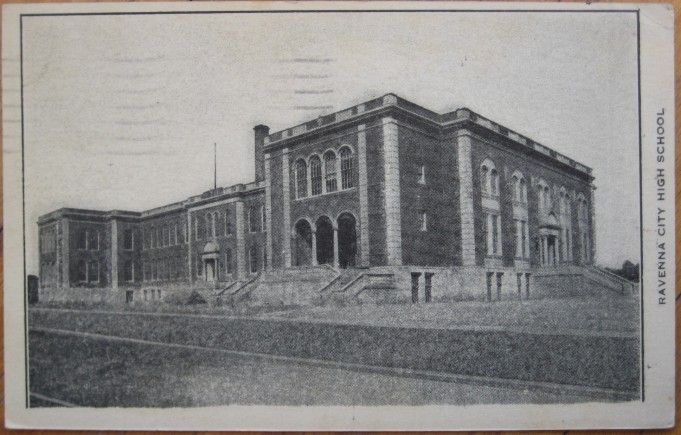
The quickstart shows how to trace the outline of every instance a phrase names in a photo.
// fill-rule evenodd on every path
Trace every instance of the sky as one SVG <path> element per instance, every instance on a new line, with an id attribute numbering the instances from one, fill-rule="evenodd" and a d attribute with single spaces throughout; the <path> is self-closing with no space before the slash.
<path id="1" fill-rule="evenodd" d="M 37 273 L 37 218 L 59 207 L 141 210 L 177 201 L 213 187 L 213 143 L 217 144 L 218 186 L 253 181 L 253 126 L 262 123 L 277 131 L 391 92 L 440 113 L 465 106 L 593 168 L 596 188 L 596 226 L 597 262 L 617 267 L 626 259 L 639 262 L 638 139 L 636 25 L 634 14 L 597 13 L 331 13 L 323 14 L 290 14 L 32 17 L 24 19 L 24 104 L 28 273 Z"/>

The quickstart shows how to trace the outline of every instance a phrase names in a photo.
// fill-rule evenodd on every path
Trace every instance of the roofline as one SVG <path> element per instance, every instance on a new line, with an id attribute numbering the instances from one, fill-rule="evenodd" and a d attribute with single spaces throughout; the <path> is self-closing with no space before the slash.
<path id="1" fill-rule="evenodd" d="M 404 99 L 393 93 L 389 93 L 382 96 L 328 115 L 321 116 L 315 119 L 271 134 L 264 138 L 265 152 L 284 146 L 313 134 L 317 134 L 328 129 L 355 122 L 367 117 L 395 110 L 406 113 L 431 123 L 441 128 L 445 128 L 461 122 L 468 121 L 517 143 L 532 151 L 559 162 L 591 178 L 592 168 L 585 165 L 519 133 L 465 107 L 446 113 L 440 114 Z"/>

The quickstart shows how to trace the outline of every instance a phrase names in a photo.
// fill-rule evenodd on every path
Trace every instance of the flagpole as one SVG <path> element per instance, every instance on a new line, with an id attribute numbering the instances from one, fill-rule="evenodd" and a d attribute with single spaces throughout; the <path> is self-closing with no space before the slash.
<path id="1" fill-rule="evenodd" d="M 217 188 L 217 171 L 216 152 L 216 143 L 214 143 L 214 190 L 218 189 Z"/>

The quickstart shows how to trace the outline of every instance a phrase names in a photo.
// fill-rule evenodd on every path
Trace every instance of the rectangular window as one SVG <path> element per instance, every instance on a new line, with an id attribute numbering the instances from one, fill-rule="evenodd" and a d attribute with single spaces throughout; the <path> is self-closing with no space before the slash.
<path id="1" fill-rule="evenodd" d="M 522 221 L 514 219 L 514 223 L 516 239 L 516 245 L 515 258 L 523 258 L 523 246 L 522 237 L 523 239 L 522 230 Z"/>
<path id="2" fill-rule="evenodd" d="M 335 156 L 331 153 L 325 157 L 325 163 L 324 161 L 325 169 L 325 176 L 326 192 L 335 192 L 337 189 L 336 166 L 336 160 Z"/>
<path id="3" fill-rule="evenodd" d="M 123 248 L 126 250 L 133 250 L 134 246 L 134 237 L 133 230 L 129 228 L 128 228 L 124 230 L 123 241 Z"/>
<path id="4" fill-rule="evenodd" d="M 163 227 L 163 234 L 164 246 L 170 246 L 170 232 L 168 227 Z"/>
<path id="5" fill-rule="evenodd" d="M 486 223 L 487 245 L 487 256 L 496 256 L 501 255 L 501 239 L 500 216 L 497 214 L 491 213 L 487 213 L 485 216 L 487 224 Z"/>
<path id="6" fill-rule="evenodd" d="M 76 245 L 77 249 L 82 250 L 88 249 L 87 248 L 87 230 L 82 229 L 77 231 L 76 236 Z"/>
<path id="7" fill-rule="evenodd" d="M 192 220 L 194 239 L 195 240 L 200 240 L 200 235 L 198 221 L 198 219 L 195 215 Z"/>
<path id="8" fill-rule="evenodd" d="M 311 195 L 318 195 L 322 194 L 321 161 L 317 158 L 315 159 L 311 159 L 310 164 L 311 191 Z"/>
<path id="9" fill-rule="evenodd" d="M 91 250 L 98 250 L 99 248 L 99 232 L 94 230 L 89 230 L 88 232 L 87 230 L 88 236 L 88 249 Z"/>
<path id="10" fill-rule="evenodd" d="M 426 180 L 425 165 L 421 165 L 420 170 L 420 174 L 418 182 L 420 184 L 426 185 Z"/>
<path id="11" fill-rule="evenodd" d="M 521 232 L 522 236 L 521 240 L 522 248 L 522 258 L 528 258 L 529 256 L 529 249 L 528 230 L 528 226 L 526 221 L 521 221 Z"/>

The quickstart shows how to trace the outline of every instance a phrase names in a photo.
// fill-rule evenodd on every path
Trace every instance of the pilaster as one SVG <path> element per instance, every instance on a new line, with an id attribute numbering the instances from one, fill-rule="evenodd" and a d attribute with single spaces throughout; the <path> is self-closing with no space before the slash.
<path id="1" fill-rule="evenodd" d="M 70 274 L 69 272 L 70 256 L 69 222 L 67 219 L 61 219 L 61 236 L 60 241 L 61 245 L 60 266 L 60 277 L 59 284 L 63 287 L 70 287 Z"/>
<path id="2" fill-rule="evenodd" d="M 459 184 L 459 193 L 461 225 L 461 257 L 463 266 L 471 266 L 476 265 L 474 226 L 473 185 L 472 154 L 472 140 L 467 131 L 461 131 L 457 138 L 457 153 Z"/>
<path id="3" fill-rule="evenodd" d="M 386 227 L 386 243 L 387 265 L 402 265 L 401 220 L 400 187 L 399 155 L 398 134 L 398 128 L 394 118 L 386 117 L 382 119 L 383 127 L 384 165 L 385 184 L 384 188 Z"/>
<path id="4" fill-rule="evenodd" d="M 272 218 L 271 214 L 272 210 L 271 185 L 270 154 L 264 154 L 265 190 L 265 220 L 266 242 L 266 270 L 269 271 L 272 269 Z"/>
<path id="5" fill-rule="evenodd" d="M 192 266 L 192 221 L 191 212 L 187 209 L 187 223 L 185 229 L 186 229 L 185 240 L 187 244 L 187 260 L 188 272 L 187 279 L 191 284 L 194 280 L 193 278 L 194 274 L 194 270 Z"/>
<path id="6" fill-rule="evenodd" d="M 368 199 L 368 184 L 367 161 L 366 138 L 366 128 L 365 124 L 358 125 L 357 144 L 358 180 L 360 211 L 359 227 L 360 237 L 360 265 L 367 268 L 370 264 L 369 259 L 369 222 Z"/>
<path id="7" fill-rule="evenodd" d="M 289 151 L 287 147 L 282 150 L 282 189 L 283 211 L 282 245 L 284 263 L 284 267 L 291 267 L 291 236 L 290 231 L 291 227 L 290 222 L 290 186 Z"/>
<path id="8" fill-rule="evenodd" d="M 236 208 L 236 245 L 237 275 L 239 279 L 244 279 L 247 275 L 246 271 L 245 246 L 244 221 L 244 204 L 242 200 L 238 200 L 235 204 Z"/>
<path id="9" fill-rule="evenodd" d="M 589 205 L 591 218 L 589 224 L 589 230 L 590 240 L 589 248 L 590 250 L 589 255 L 590 265 L 595 263 L 597 241 L 596 240 L 595 222 L 596 217 L 595 212 L 595 187 L 591 186 L 591 196 Z"/>
<path id="10" fill-rule="evenodd" d="M 112 289 L 118 289 L 118 280 L 119 276 L 118 271 L 118 222 L 115 218 L 111 222 L 111 236 L 110 259 L 111 283 Z"/>

